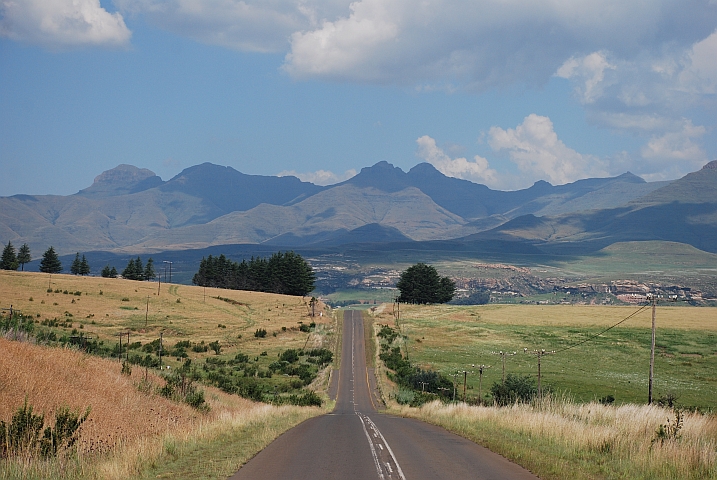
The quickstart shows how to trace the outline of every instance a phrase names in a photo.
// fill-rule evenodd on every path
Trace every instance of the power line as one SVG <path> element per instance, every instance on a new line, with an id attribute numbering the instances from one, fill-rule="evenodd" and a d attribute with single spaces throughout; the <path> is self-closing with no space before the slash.
<path id="1" fill-rule="evenodd" d="M 616 327 L 630 319 L 640 313 L 651 305 L 648 303 L 619 322 L 592 336 L 582 341 L 556 351 L 553 353 L 557 354 L 584 344 L 600 336 L 610 330 Z"/>

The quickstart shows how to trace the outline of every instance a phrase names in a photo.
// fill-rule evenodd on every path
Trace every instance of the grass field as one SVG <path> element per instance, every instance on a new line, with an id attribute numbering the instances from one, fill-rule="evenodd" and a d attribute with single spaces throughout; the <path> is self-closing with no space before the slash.
<path id="1" fill-rule="evenodd" d="M 143 345 L 158 339 L 162 332 L 164 352 L 170 352 L 173 345 L 181 341 L 207 344 L 217 341 L 221 347 L 220 359 L 232 358 L 239 352 L 258 359 L 257 366 L 262 368 L 275 360 L 279 352 L 289 348 L 333 348 L 333 320 L 321 303 L 315 312 L 317 316 L 311 317 L 308 298 L 170 284 L 163 284 L 158 288 L 158 283 L 104 278 L 0 271 L 0 304 L 6 309 L 13 308 L 36 318 L 41 330 L 43 321 L 56 319 L 66 326 L 58 327 L 58 334 L 75 335 L 82 334 L 114 346 L 119 343 L 118 334 L 125 332 L 123 343 L 127 341 L 127 331 L 131 343 L 139 342 Z M 217 355 L 211 350 L 201 353 L 187 349 L 188 357 L 199 361 Z M 184 360 L 166 356 L 163 363 L 174 368 Z M 317 326 L 309 332 L 301 332 L 300 325 L 315 322 Z M 253 335 L 259 329 L 264 329 L 268 332 L 265 338 L 258 338 Z"/>
<path id="2" fill-rule="evenodd" d="M 594 336 L 637 311 L 639 307 L 494 305 L 470 307 L 456 306 L 416 306 L 402 305 L 400 325 L 407 344 L 410 360 L 418 366 L 441 371 L 447 375 L 467 370 L 468 397 L 478 396 L 480 378 L 476 366 L 483 364 L 490 366 L 482 377 L 482 393 L 484 397 L 492 384 L 502 378 L 502 357 L 493 353 L 503 351 L 517 354 L 505 357 L 505 373 L 537 375 L 537 357 L 530 352 L 543 349 L 559 353 L 543 356 L 541 363 L 541 381 L 556 392 L 566 394 L 581 402 L 597 400 L 612 394 L 618 404 L 647 402 L 650 346 L 651 309 L 647 308 L 619 326 L 581 345 L 569 348 Z M 654 391 L 654 399 L 667 394 L 676 394 L 681 405 L 714 411 L 717 407 L 717 316 L 712 308 L 658 306 Z M 378 323 L 393 324 L 394 320 L 389 307 L 375 309 L 374 316 Z"/>
<path id="3" fill-rule="evenodd" d="M 81 431 L 77 458 L 68 462 L 2 462 L 0 478 L 53 478 L 57 477 L 98 478 L 162 477 L 171 478 L 225 478 L 279 434 L 307 418 L 322 413 L 324 409 L 259 404 L 202 384 L 209 409 L 208 414 L 157 395 L 157 388 L 164 383 L 156 370 L 133 366 L 131 376 L 121 374 L 122 364 L 114 357 L 102 358 L 67 348 L 52 348 L 13 340 L 15 333 L 7 333 L 0 346 L 0 419 L 8 421 L 26 396 L 37 412 L 44 412 L 48 421 L 57 407 L 65 405 L 82 410 L 89 406 L 93 410 Z M 176 370 L 186 359 L 167 355 L 178 342 L 189 341 L 193 344 L 220 342 L 220 353 L 185 350 L 195 365 L 232 359 L 240 352 L 250 358 L 248 364 L 262 372 L 280 353 L 290 348 L 335 348 L 335 321 L 322 304 L 311 318 L 307 298 L 164 284 L 158 293 L 158 284 L 125 280 L 0 271 L 0 305 L 34 318 L 35 333 L 55 331 L 58 338 L 81 334 L 116 347 L 121 332 L 129 332 L 131 343 L 150 344 L 162 333 L 165 351 L 162 364 Z M 270 387 L 290 382 L 291 377 L 278 375 L 259 379 Z M 311 387 L 321 389 L 326 376 L 321 374 Z M 262 339 L 254 336 L 258 328 L 268 332 Z M 308 332 L 299 327 L 316 323 Z"/>

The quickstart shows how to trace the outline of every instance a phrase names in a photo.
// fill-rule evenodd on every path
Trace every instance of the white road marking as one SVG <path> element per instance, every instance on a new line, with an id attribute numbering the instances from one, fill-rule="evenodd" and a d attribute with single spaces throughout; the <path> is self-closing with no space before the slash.
<path id="1" fill-rule="evenodd" d="M 378 475 L 381 480 L 385 479 L 376 451 L 366 428 L 365 422 L 359 413 L 359 418 L 361 421 L 366 437 L 367 437 L 371 452 L 374 460 Z"/>

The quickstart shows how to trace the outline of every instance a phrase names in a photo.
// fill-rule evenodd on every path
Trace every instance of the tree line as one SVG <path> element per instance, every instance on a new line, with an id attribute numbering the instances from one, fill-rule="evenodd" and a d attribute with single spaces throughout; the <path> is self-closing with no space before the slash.
<path id="1" fill-rule="evenodd" d="M 198 272 L 194 275 L 192 281 L 194 285 L 240 290 L 247 290 L 290 295 L 303 296 L 314 290 L 315 275 L 312 268 L 299 254 L 290 251 L 284 253 L 280 252 L 273 254 L 270 258 L 252 257 L 249 261 L 243 260 L 240 264 L 226 258 L 223 254 L 217 257 L 210 255 L 206 258 L 202 258 Z"/>
<path id="2" fill-rule="evenodd" d="M 0 270 L 17 270 L 21 268 L 24 272 L 24 265 L 32 261 L 30 247 L 24 243 L 17 252 L 10 240 L 3 250 L 0 260 Z M 145 266 L 143 266 L 140 256 L 135 259 L 130 259 L 127 266 L 122 273 L 123 278 L 134 280 L 151 280 L 156 278 L 153 259 L 149 258 Z M 61 273 L 64 268 L 53 246 L 50 246 L 43 254 L 40 262 L 39 271 L 45 273 Z M 85 255 L 78 252 L 70 267 L 70 273 L 76 275 L 89 275 L 92 271 Z M 116 278 L 118 273 L 115 267 L 107 265 L 101 271 L 101 277 Z"/>

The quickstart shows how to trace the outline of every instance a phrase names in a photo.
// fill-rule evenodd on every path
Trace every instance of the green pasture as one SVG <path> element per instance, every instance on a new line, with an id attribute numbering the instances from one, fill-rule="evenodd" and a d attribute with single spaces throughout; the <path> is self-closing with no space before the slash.
<path id="1" fill-rule="evenodd" d="M 557 353 L 542 356 L 541 373 L 543 386 L 549 385 L 555 393 L 566 394 L 579 402 L 594 400 L 612 395 L 617 403 L 643 403 L 647 402 L 650 349 L 650 309 L 601 335 L 595 336 L 637 309 L 632 307 L 553 306 L 550 314 L 560 312 L 565 315 L 554 323 L 539 318 L 539 306 L 504 306 L 498 311 L 493 306 L 475 307 L 458 307 L 440 306 L 403 308 L 400 322 L 410 360 L 416 365 L 440 371 L 448 375 L 467 370 L 468 397 L 478 397 L 479 381 L 478 366 L 482 364 L 491 366 L 483 372 L 482 391 L 484 397 L 492 384 L 502 378 L 502 357 L 492 352 L 517 352 L 505 358 L 505 373 L 537 376 L 537 358 L 532 352 L 543 349 Z M 689 314 L 685 324 L 675 327 L 675 321 L 662 318 L 664 327 L 658 327 L 657 332 L 653 399 L 669 394 L 677 395 L 680 405 L 714 411 L 717 407 L 717 318 L 712 308 L 673 308 L 667 311 L 671 318 L 683 311 Z M 392 323 L 393 319 L 386 313 L 377 322 Z M 462 395 L 462 374 L 458 391 Z"/>

